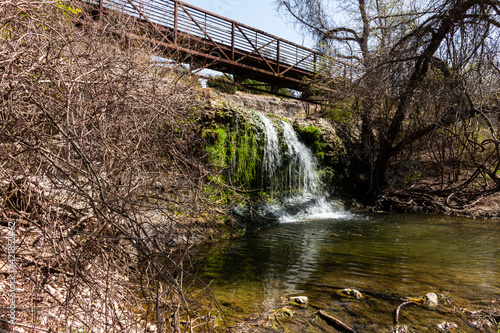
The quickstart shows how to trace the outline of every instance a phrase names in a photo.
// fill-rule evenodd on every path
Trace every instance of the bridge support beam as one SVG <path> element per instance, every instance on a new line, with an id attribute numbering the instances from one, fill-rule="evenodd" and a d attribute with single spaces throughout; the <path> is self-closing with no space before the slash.
<path id="1" fill-rule="evenodd" d="M 117 32 L 157 45 L 160 56 L 178 61 L 182 63 L 193 62 L 196 68 L 206 68 L 234 75 L 235 82 L 241 82 L 248 78 L 268 84 L 271 93 L 283 88 L 301 91 L 308 90 L 302 78 L 314 76 L 321 65 L 315 63 L 323 58 L 318 52 L 251 27 L 191 5 L 180 0 L 114 0 L 110 1 L 98 0 L 80 0 L 91 4 L 94 12 L 99 14 L 99 21 L 104 25 L 103 18 L 106 13 L 116 10 L 149 26 L 153 33 L 139 36 L 122 31 Z"/>

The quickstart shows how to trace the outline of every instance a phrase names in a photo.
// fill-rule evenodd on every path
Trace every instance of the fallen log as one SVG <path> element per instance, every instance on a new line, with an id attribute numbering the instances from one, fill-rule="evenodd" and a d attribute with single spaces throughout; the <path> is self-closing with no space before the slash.
<path id="1" fill-rule="evenodd" d="M 341 332 L 354 333 L 356 333 L 356 331 L 338 319 L 334 317 L 327 314 L 321 310 L 320 309 L 317 313 L 321 319 L 322 319 L 329 325 Z"/>

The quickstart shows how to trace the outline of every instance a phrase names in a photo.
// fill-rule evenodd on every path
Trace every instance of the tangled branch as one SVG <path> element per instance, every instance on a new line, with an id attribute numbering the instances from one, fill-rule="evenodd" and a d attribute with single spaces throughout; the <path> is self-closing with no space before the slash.
<path id="1" fill-rule="evenodd" d="M 16 277 L 25 290 L 17 296 L 17 323 L 42 329 L 79 329 L 104 332 L 124 330 L 190 331 L 196 326 L 204 330 L 214 326 L 218 308 L 207 287 L 190 273 L 186 264 L 193 239 L 192 224 L 212 210 L 202 191 L 203 181 L 209 172 L 204 166 L 198 125 L 199 119 L 196 85 L 180 76 L 170 67 L 153 62 L 150 55 L 154 52 L 148 44 L 114 35 L 103 27 L 133 31 L 143 29 L 140 24 L 117 14 L 106 16 L 98 26 L 82 5 L 49 0 L 3 1 L 0 5 L 0 93 L 2 97 L 0 140 L 0 206 L 2 238 L 6 235 L 7 223 L 15 223 L 18 240 Z M 6 246 L 2 246 L 2 266 L 6 264 Z M 89 23 L 75 25 L 75 19 Z M 9 305 L 4 297 L 2 307 Z"/>

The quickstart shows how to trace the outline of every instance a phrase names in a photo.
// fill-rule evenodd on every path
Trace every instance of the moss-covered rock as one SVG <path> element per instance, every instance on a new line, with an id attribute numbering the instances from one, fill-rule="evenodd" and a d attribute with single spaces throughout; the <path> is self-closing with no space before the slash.
<path id="1" fill-rule="evenodd" d="M 345 196 L 339 192 L 339 187 L 341 180 L 345 175 L 347 167 L 347 153 L 342 141 L 337 134 L 333 124 L 330 120 L 323 118 L 296 118 L 293 124 L 293 127 L 305 144 L 313 150 L 322 165 L 321 171 L 323 182 L 331 194 Z"/>
<path id="2" fill-rule="evenodd" d="M 332 166 L 342 161 L 346 156 L 346 152 L 341 140 L 337 135 L 334 126 L 328 119 L 320 118 L 296 118 L 293 124 L 293 127 L 305 144 L 309 146 L 316 154 L 321 162 L 326 166 Z"/>
<path id="3" fill-rule="evenodd" d="M 203 136 L 206 141 L 206 150 L 208 154 L 208 163 L 219 172 L 228 183 L 244 188 L 249 189 L 258 185 L 259 175 L 262 154 L 261 135 L 259 135 L 259 127 L 251 111 L 242 109 L 237 106 L 225 101 L 220 101 L 213 104 L 212 110 L 213 122 L 207 124 L 203 132 Z"/>

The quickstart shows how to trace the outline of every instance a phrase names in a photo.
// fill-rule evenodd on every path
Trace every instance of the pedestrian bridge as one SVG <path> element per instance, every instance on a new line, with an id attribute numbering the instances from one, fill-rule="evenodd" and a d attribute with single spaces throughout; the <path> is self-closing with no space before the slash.
<path id="1" fill-rule="evenodd" d="M 136 18 L 148 25 L 151 30 L 144 36 L 137 37 L 150 40 L 152 39 L 165 50 L 168 57 L 196 64 L 200 68 L 207 68 L 233 75 L 236 82 L 248 78 L 266 83 L 275 91 L 281 87 L 305 92 L 309 86 L 307 82 L 317 75 L 325 75 L 324 69 L 329 68 L 328 76 L 338 76 L 344 74 L 345 67 L 339 63 L 332 67 L 332 61 L 321 53 L 262 31 L 191 5 L 178 0 L 83 0 L 95 6 L 101 16 L 110 11 L 117 11 Z"/>

